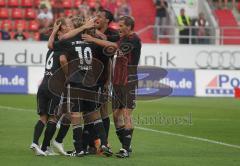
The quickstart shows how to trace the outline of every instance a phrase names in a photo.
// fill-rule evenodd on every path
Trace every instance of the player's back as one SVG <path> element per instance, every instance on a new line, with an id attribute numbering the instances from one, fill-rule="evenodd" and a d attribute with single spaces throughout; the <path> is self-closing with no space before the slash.
<path id="1" fill-rule="evenodd" d="M 99 52 L 98 46 L 92 43 L 89 43 L 82 41 L 80 36 L 78 36 L 68 40 L 60 42 L 60 48 L 58 45 L 58 47 L 67 57 L 69 64 L 68 63 L 69 73 L 69 81 L 75 83 L 79 83 L 89 87 L 94 86 L 96 85 L 103 68 L 101 61 L 99 61 L 98 50 Z"/>
<path id="2" fill-rule="evenodd" d="M 52 75 L 58 70 L 61 68 L 60 62 L 59 60 L 60 52 L 56 51 L 54 51 L 51 49 L 49 49 L 46 56 L 45 67 L 44 77 L 42 83 L 43 84 L 47 84 L 47 82 Z"/>

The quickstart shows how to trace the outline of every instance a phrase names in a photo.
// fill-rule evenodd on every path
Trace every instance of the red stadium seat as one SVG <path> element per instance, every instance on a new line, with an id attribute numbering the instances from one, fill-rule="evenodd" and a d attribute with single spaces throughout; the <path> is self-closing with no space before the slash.
<path id="1" fill-rule="evenodd" d="M 35 20 L 33 20 L 29 22 L 28 27 L 29 31 L 38 31 L 39 29 L 39 23 Z"/>
<path id="2" fill-rule="evenodd" d="M 13 8 L 12 11 L 12 18 L 15 19 L 21 19 L 25 16 L 23 16 L 23 12 L 22 9 L 18 8 Z"/>
<path id="3" fill-rule="evenodd" d="M 81 0 L 75 0 L 74 2 L 74 6 L 75 8 L 79 8 L 80 4 L 81 4 Z"/>
<path id="4" fill-rule="evenodd" d="M 8 6 L 11 7 L 18 7 L 19 5 L 19 1 L 17 0 L 8 0 Z"/>
<path id="5" fill-rule="evenodd" d="M 6 6 L 6 1 L 4 0 L 0 0 L 0 7 L 2 7 Z"/>
<path id="6" fill-rule="evenodd" d="M 101 4 L 105 9 L 107 2 L 106 0 L 102 0 L 101 3 Z"/>
<path id="7" fill-rule="evenodd" d="M 23 29 L 27 29 L 26 22 L 26 20 L 15 20 L 14 27 L 15 31 L 16 30 L 18 26 L 22 26 Z"/>
<path id="8" fill-rule="evenodd" d="M 24 7 L 32 7 L 33 5 L 33 1 L 31 0 L 21 0 L 21 6 Z"/>
<path id="9" fill-rule="evenodd" d="M 10 26 L 9 27 L 10 31 L 12 28 L 12 21 L 10 20 L 3 20 L 1 24 L 1 28 L 4 28 L 4 24 L 5 26 L 6 24 Z"/>
<path id="10" fill-rule="evenodd" d="M 7 19 L 9 16 L 9 12 L 7 8 L 0 8 L 0 18 L 3 19 Z"/>
<path id="11" fill-rule="evenodd" d="M 71 16 L 72 14 L 72 10 L 70 9 L 66 9 L 64 12 L 66 16 Z"/>
<path id="12" fill-rule="evenodd" d="M 89 0 L 88 3 L 89 6 L 91 7 L 95 7 L 95 0 Z"/>
<path id="13" fill-rule="evenodd" d="M 237 3 L 237 9 L 239 13 L 240 11 L 240 2 Z"/>
<path id="14" fill-rule="evenodd" d="M 54 6 L 57 0 L 50 0 L 50 2 L 51 6 Z M 61 0 L 63 1 L 65 0 Z"/>
<path id="15" fill-rule="evenodd" d="M 90 7 L 93 8 L 95 7 L 95 2 L 94 1 L 90 1 L 89 4 Z"/>
<path id="16" fill-rule="evenodd" d="M 120 6 L 122 2 L 120 1 L 122 0 L 117 0 L 117 5 Z"/>
<path id="17" fill-rule="evenodd" d="M 35 19 L 37 17 L 36 10 L 32 8 L 26 8 L 25 11 L 25 17 L 28 19 Z"/>
<path id="18" fill-rule="evenodd" d="M 66 8 L 72 8 L 72 0 L 64 0 L 63 3 L 63 7 Z"/>
<path id="19" fill-rule="evenodd" d="M 34 0 L 33 5 L 34 6 L 38 8 L 41 0 Z"/>

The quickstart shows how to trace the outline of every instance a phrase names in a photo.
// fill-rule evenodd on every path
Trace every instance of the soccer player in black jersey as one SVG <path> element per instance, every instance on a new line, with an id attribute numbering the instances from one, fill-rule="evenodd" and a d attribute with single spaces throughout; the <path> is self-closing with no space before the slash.
<path id="1" fill-rule="evenodd" d="M 107 41 L 98 39 L 93 37 L 89 35 L 83 35 L 83 40 L 89 42 L 93 42 L 101 46 L 110 47 L 116 48 L 117 52 L 116 62 L 115 64 L 112 85 L 113 83 L 113 94 L 112 105 L 114 113 L 114 121 L 116 129 L 116 132 L 122 145 L 122 147 L 118 153 L 116 153 L 116 156 L 122 158 L 129 157 L 129 155 L 133 131 L 132 111 L 135 107 L 135 91 L 137 87 L 137 68 L 140 57 L 141 51 L 141 40 L 134 31 L 134 27 L 135 23 L 133 18 L 128 16 L 124 16 L 119 19 L 119 26 L 120 40 L 118 43 L 114 43 Z"/>
<path id="2" fill-rule="evenodd" d="M 59 59 L 60 53 L 52 50 L 53 49 L 49 49 L 47 53 L 46 60 L 44 77 L 42 82 L 40 86 L 39 87 L 37 94 L 37 106 L 38 106 L 37 110 L 40 117 L 40 119 L 35 126 L 34 131 L 33 142 L 30 147 L 32 149 L 36 152 L 37 155 L 41 155 L 45 156 L 51 152 L 47 153 L 49 149 L 48 150 L 48 146 L 50 146 L 50 141 L 56 129 L 56 122 L 55 113 L 58 107 L 60 100 L 60 96 L 56 96 L 51 93 L 48 87 L 48 81 L 55 71 L 59 70 L 61 67 Z M 55 38 L 58 32 L 61 25 L 60 20 L 57 25 L 57 21 L 54 26 L 53 31 L 51 35 Z M 38 142 L 43 130 L 45 125 L 47 125 L 45 132 L 42 148 L 40 149 Z M 54 41 L 49 41 L 49 43 L 53 42 Z"/>
<path id="3" fill-rule="evenodd" d="M 59 119 L 60 120 L 61 124 L 59 131 L 54 141 L 53 140 L 53 145 L 58 151 L 60 153 L 64 155 L 67 155 L 65 151 L 64 150 L 62 142 L 67 133 L 70 126 L 71 121 L 70 120 L 70 115 L 68 111 L 66 103 L 66 99 L 67 93 L 65 87 L 64 89 L 64 84 L 67 73 L 67 62 L 64 56 L 61 52 L 57 51 L 53 51 L 59 54 L 58 60 L 61 66 L 61 69 L 57 70 L 48 82 L 48 87 L 50 91 L 56 95 L 62 96 L 62 100 L 58 109 L 58 112 L 56 112 L 55 117 L 52 121 L 52 125 L 46 128 L 45 135 L 41 149 L 44 151 L 49 152 L 45 150 L 47 149 L 48 150 L 47 146 L 50 145 L 50 142 L 56 130 L 56 123 Z M 61 24 L 59 30 L 57 34 L 58 39 L 65 34 L 71 30 L 74 29 L 73 24 L 71 18 L 67 17 L 65 18 L 61 18 L 56 21 L 57 24 Z M 56 36 L 53 32 L 49 38 L 48 45 L 49 49 L 50 49 L 54 50 L 53 46 L 55 41 Z M 60 80 L 60 86 L 58 90 L 57 88 L 57 93 L 53 90 L 51 86 L 50 86 L 53 81 L 55 87 L 58 81 L 59 82 Z M 60 78 L 55 76 L 57 75 L 59 76 L 60 73 Z M 50 156 L 51 154 L 51 148 L 49 148 L 50 150 Z"/>
<path id="4" fill-rule="evenodd" d="M 97 110 L 98 102 L 99 99 L 98 94 L 98 88 L 97 83 L 99 76 L 102 71 L 103 67 L 101 61 L 98 60 L 98 52 L 99 48 L 95 45 L 91 43 L 83 42 L 81 39 L 81 34 L 69 39 L 61 41 L 54 46 L 57 50 L 60 50 L 65 53 L 69 63 L 68 67 L 69 71 L 68 76 L 68 82 L 71 87 L 71 100 L 73 103 L 72 111 L 73 129 L 74 145 L 76 152 L 71 155 L 78 156 L 83 156 L 84 152 L 82 145 L 82 141 L 81 137 L 82 133 L 82 127 L 80 121 L 81 116 L 80 112 L 84 112 L 85 114 L 89 114 L 94 115 L 90 121 L 92 121 L 94 130 L 96 131 L 101 140 L 101 149 L 106 156 L 112 155 L 111 149 L 107 147 L 107 140 L 106 135 L 100 115 Z M 78 94 L 76 94 L 76 90 L 80 90 Z"/>
<path id="5" fill-rule="evenodd" d="M 110 24 L 113 20 L 113 15 L 110 11 L 103 9 L 101 9 L 97 14 L 95 20 L 96 35 L 100 38 L 107 41 L 116 42 L 120 39 L 118 31 L 109 27 Z M 104 67 L 102 72 L 98 81 L 99 89 L 100 87 L 99 91 L 103 94 L 108 94 L 109 90 L 108 90 L 110 82 L 111 65 L 112 64 L 110 56 L 104 55 L 105 53 L 103 49 L 99 51 L 99 60 L 103 63 Z M 89 123 L 84 125 L 83 141 L 85 146 L 89 145 L 90 153 L 96 153 L 96 149 L 95 144 L 97 138 L 96 134 L 93 129 L 93 123 Z M 101 105 L 100 110 L 101 116 L 103 121 L 104 127 L 107 137 L 108 138 L 110 123 L 108 108 L 108 104 L 107 100 Z M 92 116 L 94 115 L 90 115 L 88 116 Z"/>
<path id="6" fill-rule="evenodd" d="M 106 40 L 112 42 L 116 42 L 120 39 L 118 31 L 113 29 L 109 27 L 110 24 L 113 20 L 113 14 L 109 11 L 104 9 L 99 11 L 96 17 L 95 26 L 97 29 L 96 33 L 99 36 L 104 40 Z M 100 77 L 99 82 L 99 83 L 101 90 L 102 93 L 108 93 L 108 88 L 110 83 L 111 69 L 112 68 L 111 64 L 111 58 L 108 56 L 103 54 L 105 54 L 105 53 L 102 49 L 102 54 L 100 57 L 101 62 L 104 64 L 104 69 Z M 108 136 L 110 124 L 110 122 L 108 110 L 108 103 L 106 102 L 100 107 L 101 115 L 103 120 L 104 126 L 107 136 Z"/>
<path id="7" fill-rule="evenodd" d="M 66 25 L 70 25 L 73 24 L 73 27 L 71 27 L 71 31 L 68 31 L 70 30 L 63 27 L 64 30 L 65 28 L 65 32 L 61 35 L 59 37 L 60 40 L 63 40 L 71 37 L 71 33 L 73 32 L 77 34 L 85 30 L 86 29 L 93 27 L 94 23 L 94 21 L 87 21 L 83 26 L 82 24 L 84 20 L 83 18 L 77 17 L 69 17 L 71 18 L 66 19 Z M 57 150 L 59 152 L 64 155 L 66 155 L 66 153 L 63 147 L 63 140 L 67 134 L 68 131 L 70 126 L 69 124 L 69 120 L 70 118 L 66 117 L 68 118 L 63 117 L 66 118 L 61 120 L 63 120 L 60 127 L 59 131 L 56 138 L 52 141 L 53 145 Z M 66 56 L 64 51 L 60 57 L 60 62 L 62 66 L 62 69 L 64 72 L 66 76 L 68 72 L 68 61 Z M 54 46 L 54 44 L 52 41 L 51 43 L 51 48 L 55 47 Z M 69 19 L 71 20 L 71 23 L 69 23 Z M 69 107 L 68 110 L 70 109 Z"/>

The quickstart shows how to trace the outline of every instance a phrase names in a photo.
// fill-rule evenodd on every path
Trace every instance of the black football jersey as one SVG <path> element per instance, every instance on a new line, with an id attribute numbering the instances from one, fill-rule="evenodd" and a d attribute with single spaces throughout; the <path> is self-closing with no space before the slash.
<path id="1" fill-rule="evenodd" d="M 93 43 L 89 43 L 82 41 L 80 36 L 77 36 L 70 39 L 62 41 L 55 43 L 54 48 L 59 51 L 64 52 L 64 53 L 67 57 L 68 61 L 69 78 L 68 78 L 70 82 L 82 84 L 85 86 L 90 86 L 88 87 L 94 86 L 96 85 L 101 73 L 102 73 L 104 67 L 102 63 L 99 59 L 98 53 L 101 48 L 95 44 Z"/>
<path id="2" fill-rule="evenodd" d="M 60 65 L 59 57 L 61 54 L 61 52 L 50 50 L 52 49 L 49 49 L 46 56 L 45 68 L 45 72 L 44 75 L 46 76 L 50 76 L 54 74 L 61 66 Z"/>
<path id="3" fill-rule="evenodd" d="M 104 65 L 104 69 L 99 79 L 99 84 L 103 85 L 104 84 L 107 82 L 109 75 L 109 68 L 108 70 L 109 61 L 112 57 L 108 55 L 104 54 L 106 53 L 102 48 L 102 50 L 98 52 L 101 54 L 100 59 L 100 60 L 103 64 Z M 120 37 L 118 31 L 111 28 L 107 28 L 105 32 L 104 33 L 107 37 L 107 41 L 114 42 L 116 42 L 120 40 Z"/>

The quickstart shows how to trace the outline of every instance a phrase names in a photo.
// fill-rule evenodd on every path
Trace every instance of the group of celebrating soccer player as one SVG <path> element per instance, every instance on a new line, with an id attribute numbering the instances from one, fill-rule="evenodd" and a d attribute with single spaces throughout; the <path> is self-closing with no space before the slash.
<path id="1" fill-rule="evenodd" d="M 106 156 L 112 156 L 113 154 L 109 145 L 108 138 L 110 123 L 109 114 L 112 112 L 117 135 L 122 145 L 119 151 L 115 155 L 120 158 L 124 158 L 129 157 L 132 151 L 131 144 L 133 129 L 132 112 L 135 107 L 136 92 L 138 80 L 137 73 L 137 68 L 141 52 L 141 42 L 134 30 L 135 23 L 133 18 L 128 16 L 123 16 L 118 20 L 119 30 L 114 30 L 108 26 L 113 20 L 113 16 L 110 11 L 103 9 L 97 13 L 95 18 L 88 19 L 76 16 L 63 18 L 59 18 L 55 23 L 50 37 L 48 43 L 48 50 L 46 58 L 45 72 L 43 80 L 37 92 L 37 109 L 39 117 L 34 129 L 33 141 L 30 147 L 37 155 L 45 156 L 57 154 L 51 149 L 50 143 L 61 155 L 80 157 L 90 154 L 96 154 L 100 153 Z M 63 145 L 63 141 L 70 127 L 72 125 L 73 135 L 73 150 L 65 152 Z M 43 131 L 46 127 L 41 147 L 39 144 L 39 139 Z M 110 98 L 112 102 L 112 111 L 108 110 L 108 102 Z M 58 124 L 60 124 L 56 138 L 53 138 Z"/>

